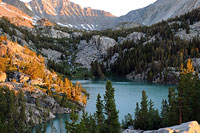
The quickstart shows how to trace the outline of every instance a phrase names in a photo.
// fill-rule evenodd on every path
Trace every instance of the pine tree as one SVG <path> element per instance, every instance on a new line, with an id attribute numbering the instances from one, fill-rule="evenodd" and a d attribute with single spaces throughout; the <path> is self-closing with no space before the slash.
<path id="1" fill-rule="evenodd" d="M 161 115 L 162 122 L 161 125 L 163 127 L 167 127 L 169 122 L 168 114 L 169 110 L 169 106 L 167 100 L 163 100 L 162 102 Z"/>
<path id="2" fill-rule="evenodd" d="M 161 121 L 160 116 L 158 110 L 155 110 L 153 106 L 153 102 L 150 100 L 149 102 L 147 98 L 148 98 L 145 91 L 143 91 L 142 94 L 142 99 L 140 104 L 140 108 L 138 103 L 136 103 L 136 106 L 135 113 L 134 128 L 136 129 L 149 130 L 158 129 L 160 126 Z"/>
<path id="3" fill-rule="evenodd" d="M 99 93 L 97 97 L 96 108 L 96 113 L 95 114 L 97 122 L 97 133 L 101 133 L 103 131 L 104 127 L 104 121 L 105 117 L 104 119 L 103 108 L 103 100 L 102 102 L 101 97 Z"/>
<path id="4" fill-rule="evenodd" d="M 193 91 L 195 90 L 195 82 L 193 74 L 194 70 L 192 63 L 190 59 L 188 59 L 187 65 L 187 69 L 183 69 L 183 64 L 181 67 L 182 72 L 181 73 L 181 77 L 177 88 L 178 90 L 178 98 L 179 114 L 179 124 L 183 123 L 181 122 L 185 122 L 189 120 L 191 120 L 190 119 L 192 112 L 191 103 L 193 103 L 192 99 L 191 101 Z"/>
<path id="5" fill-rule="evenodd" d="M 105 130 L 109 133 L 119 133 L 120 131 L 120 125 L 118 119 L 118 111 L 116 110 L 116 106 L 114 96 L 114 91 L 115 91 L 113 87 L 112 88 L 112 84 L 111 81 L 107 81 L 106 84 L 106 91 L 104 96 L 105 106 L 105 113 L 106 117 L 105 124 Z"/>
<path id="6" fill-rule="evenodd" d="M 140 125 L 139 117 L 141 117 L 139 115 L 140 111 L 139 113 L 140 109 L 139 104 L 140 103 L 136 102 L 136 107 L 134 115 L 135 114 L 134 124 L 134 128 L 136 128 L 137 129 Z"/>
<path id="7" fill-rule="evenodd" d="M 149 114 L 148 121 L 148 127 L 149 129 L 153 129 L 154 125 L 155 127 L 154 122 L 154 118 L 155 120 L 154 115 L 155 111 L 153 107 L 153 102 L 150 100 L 148 104 L 149 105 L 148 114 L 149 112 L 148 116 Z"/>
<path id="8" fill-rule="evenodd" d="M 169 125 L 167 126 L 177 125 L 178 123 L 179 117 L 178 108 L 177 95 L 174 88 L 169 88 L 168 99 L 169 104 L 168 108 L 169 110 L 167 114 L 169 115 L 167 116 L 169 121 L 168 122 Z"/>
<path id="9" fill-rule="evenodd" d="M 139 119 L 142 123 L 141 122 L 140 128 L 143 128 L 144 130 L 147 129 L 148 125 L 148 120 L 147 122 L 148 118 L 148 99 L 146 98 L 148 98 L 145 91 L 142 91 L 142 100 L 140 104 L 141 104 L 141 107 L 139 115 L 140 119 Z"/>
<path id="10" fill-rule="evenodd" d="M 128 113 L 129 114 L 125 115 L 124 120 L 122 120 L 122 125 L 125 130 L 126 128 L 127 130 L 128 126 L 132 126 L 133 124 L 133 122 L 132 115 Z"/>
<path id="11" fill-rule="evenodd" d="M 72 123 L 68 122 L 68 120 L 65 122 L 66 126 L 65 128 L 67 129 L 67 133 L 76 133 L 77 128 L 77 124 L 76 123 L 78 119 L 78 114 L 76 114 L 75 109 L 73 106 L 70 116 L 70 118 L 72 122 L 70 122 Z"/>
<path id="12" fill-rule="evenodd" d="M 19 118 L 18 119 L 19 124 L 18 127 L 19 125 L 18 129 L 20 129 L 17 131 L 21 132 L 25 132 L 26 130 L 26 125 L 25 120 L 26 122 L 25 106 L 25 101 L 24 94 L 21 90 L 18 95 L 19 96 L 18 100 L 20 109 Z"/>

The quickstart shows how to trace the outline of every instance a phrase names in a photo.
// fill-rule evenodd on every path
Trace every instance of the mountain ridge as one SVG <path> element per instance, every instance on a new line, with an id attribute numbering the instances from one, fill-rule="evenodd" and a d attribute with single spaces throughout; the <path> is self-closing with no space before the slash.
<path id="1" fill-rule="evenodd" d="M 31 17 L 25 13 L 14 6 L 7 4 L 3 2 L 0 2 L 0 8 L 1 12 L 0 13 L 0 17 L 5 17 L 12 23 L 13 23 L 18 26 L 25 26 L 31 28 L 33 28 L 32 21 L 32 17 Z"/>
<path id="2" fill-rule="evenodd" d="M 169 18 L 175 17 L 181 15 L 190 11 L 193 9 L 200 7 L 200 0 L 175 0 L 177 1 L 171 0 L 166 1 L 164 0 L 158 0 L 154 3 L 149 5 L 149 6 L 135 10 L 130 11 L 129 13 L 125 15 L 118 18 L 117 17 L 116 23 L 125 22 L 135 22 L 146 25 L 150 25 L 154 24 L 163 20 L 167 20 Z"/>
<path id="3" fill-rule="evenodd" d="M 72 2 L 68 0 L 58 0 L 54 1 L 48 0 L 33 0 L 28 3 L 30 6 L 35 15 L 39 16 L 41 18 L 45 17 L 57 23 L 58 24 L 68 27 L 81 29 L 90 30 L 100 29 L 104 27 L 108 27 L 106 26 L 111 24 L 108 23 L 112 23 L 112 21 L 116 18 L 111 13 L 103 11 L 104 10 L 97 10 L 90 8 L 83 8 L 79 5 Z"/>
<path id="4" fill-rule="evenodd" d="M 92 9 L 91 7 L 83 8 L 79 5 L 75 3 L 68 0 L 54 0 L 56 1 L 48 0 L 33 0 L 28 3 L 24 3 L 19 0 L 11 1 L 13 0 L 2 0 L 5 2 L 16 7 L 30 16 L 36 21 L 39 19 L 45 18 L 61 26 L 70 28 L 88 30 L 99 30 L 110 29 L 120 24 L 125 22 L 146 25 L 151 25 L 164 20 L 175 17 L 190 11 L 195 8 L 200 7 L 200 0 L 175 0 L 177 1 L 171 0 L 166 1 L 164 0 L 158 0 L 154 3 L 146 7 L 131 11 L 127 14 L 123 16 L 117 17 L 108 12 L 101 10 Z"/>

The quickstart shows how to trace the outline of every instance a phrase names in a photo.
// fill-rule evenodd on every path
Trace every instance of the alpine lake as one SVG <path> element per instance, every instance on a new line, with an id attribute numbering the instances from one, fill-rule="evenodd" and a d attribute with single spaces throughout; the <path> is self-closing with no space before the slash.
<path id="1" fill-rule="evenodd" d="M 112 85 L 115 89 L 115 101 L 117 109 L 119 112 L 119 121 L 121 124 L 123 117 L 129 113 L 133 115 L 134 117 L 134 114 L 136 106 L 136 102 L 140 103 L 142 96 L 142 91 L 145 90 L 149 101 L 150 99 L 153 101 L 155 110 L 156 109 L 161 110 L 161 103 L 163 99 L 167 99 L 168 97 L 168 88 L 171 87 L 176 87 L 176 85 L 170 85 L 155 83 L 151 83 L 143 81 L 131 81 L 124 78 L 123 78 L 115 77 L 117 78 L 113 78 L 104 80 L 72 80 L 72 84 L 78 82 L 83 85 L 81 86 L 85 89 L 86 89 L 89 94 L 89 98 L 86 105 L 85 110 L 89 113 L 93 114 L 96 110 L 96 101 L 98 93 L 100 93 L 102 99 L 103 99 L 105 92 L 105 88 L 106 80 L 110 80 L 112 81 Z M 61 115 L 58 115 L 53 119 L 47 122 L 47 130 L 46 128 L 47 133 L 64 133 L 66 132 L 65 127 L 65 121 L 70 119 L 69 118 L 69 114 L 65 114 Z M 79 114 L 80 118 L 81 116 L 81 111 Z"/>

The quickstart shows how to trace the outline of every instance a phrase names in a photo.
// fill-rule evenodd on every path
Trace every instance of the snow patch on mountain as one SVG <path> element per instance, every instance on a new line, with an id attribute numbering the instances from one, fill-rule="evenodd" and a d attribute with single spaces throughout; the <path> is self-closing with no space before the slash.
<path id="1" fill-rule="evenodd" d="M 27 3 L 25 3 L 26 6 L 29 10 L 33 11 L 31 6 Z"/>

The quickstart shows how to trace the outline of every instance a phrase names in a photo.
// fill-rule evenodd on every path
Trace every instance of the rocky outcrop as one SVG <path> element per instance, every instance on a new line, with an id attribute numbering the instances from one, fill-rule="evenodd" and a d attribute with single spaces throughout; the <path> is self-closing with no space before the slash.
<path id="1" fill-rule="evenodd" d="M 173 84 L 177 84 L 179 79 L 180 75 L 179 71 L 175 70 L 177 69 L 173 67 L 164 68 L 162 72 L 160 73 L 156 73 L 150 76 L 149 75 L 151 68 L 150 64 L 149 64 L 147 69 L 141 73 L 138 73 L 134 71 L 126 75 L 126 78 L 130 80 L 146 80 L 151 81 L 155 83 Z M 156 64 L 159 65 L 159 64 L 160 63 Z"/>
<path id="2" fill-rule="evenodd" d="M 141 24 L 133 22 L 123 22 L 125 23 L 120 23 L 116 25 L 112 28 L 112 30 L 116 30 L 129 29 L 141 26 Z"/>
<path id="3" fill-rule="evenodd" d="M 43 47 L 41 52 L 44 54 L 42 55 L 44 55 L 48 58 L 46 59 L 54 60 L 52 61 L 59 62 L 61 57 L 62 53 L 59 52 L 54 50 L 49 49 L 45 49 Z"/>
<path id="4" fill-rule="evenodd" d="M 128 36 L 124 38 L 122 37 L 118 37 L 118 43 L 121 44 L 127 41 L 131 41 L 135 42 L 139 41 L 142 37 L 145 37 L 145 34 L 140 32 L 134 32 L 132 33 L 128 35 L 126 35 Z"/>
<path id="5" fill-rule="evenodd" d="M 193 68 L 194 66 L 195 70 L 199 72 L 200 70 L 200 58 L 192 58 Z"/>
<path id="6" fill-rule="evenodd" d="M 20 83 L 24 83 L 30 79 L 30 76 L 26 74 L 23 74 L 23 73 L 16 71 L 12 71 L 14 72 L 9 72 L 8 75 L 8 81 L 12 81 L 15 80 L 15 81 Z"/>
<path id="7" fill-rule="evenodd" d="M 111 47 L 112 47 L 117 44 L 115 40 L 111 38 L 103 36 L 101 37 L 98 35 L 95 36 L 94 35 L 88 43 L 86 42 L 88 41 L 84 40 L 80 41 L 80 44 L 78 44 L 78 53 L 76 55 L 76 63 L 80 63 L 84 68 L 91 68 L 91 63 L 96 60 L 98 61 L 102 61 L 107 54 L 107 50 Z"/>
<path id="8" fill-rule="evenodd" d="M 0 82 L 5 82 L 6 78 L 7 78 L 6 73 L 0 71 Z"/>
<path id="9" fill-rule="evenodd" d="M 117 53 L 115 53 L 108 62 L 109 66 L 114 64 L 117 60 L 119 56 L 119 54 Z"/>
<path id="10" fill-rule="evenodd" d="M 200 131 L 200 126 L 197 121 L 190 121 L 192 122 L 187 122 L 180 125 L 169 127 L 164 128 L 156 130 L 150 131 L 143 131 L 139 130 L 127 129 L 122 132 L 124 133 L 176 133 L 174 132 L 178 133 L 176 132 L 181 133 L 199 133 Z"/>
<path id="11" fill-rule="evenodd" d="M 198 23 L 194 23 L 193 25 L 190 25 L 190 28 L 189 33 L 186 33 L 186 30 L 181 29 L 181 30 L 176 33 L 175 36 L 177 36 L 181 38 L 182 39 L 190 41 L 192 38 L 197 37 L 199 36 L 200 30 L 200 22 L 196 22 Z"/>
<path id="12" fill-rule="evenodd" d="M 27 121 L 28 122 L 33 121 L 31 122 L 35 125 L 36 124 L 40 124 L 41 122 L 45 122 L 54 118 L 55 118 L 55 115 L 50 111 L 46 109 L 38 107 L 34 104 L 26 103 L 26 110 L 25 110 Z"/>
<path id="13" fill-rule="evenodd" d="M 38 29 L 42 29 L 43 30 L 39 30 L 40 34 L 43 36 L 49 37 L 52 38 L 59 38 L 57 39 L 64 38 L 70 38 L 71 36 L 69 33 L 60 31 L 61 30 L 56 30 L 52 27 L 48 28 L 49 27 L 38 27 Z"/>
<path id="14" fill-rule="evenodd" d="M 72 38 L 75 38 L 80 37 L 84 34 L 81 32 L 73 32 L 72 34 Z"/>
<path id="15" fill-rule="evenodd" d="M 28 85 L 29 86 L 24 87 L 24 84 L 16 82 L 3 82 L 5 83 L 0 83 L 0 86 L 5 86 L 17 92 L 17 91 L 21 90 L 24 92 L 26 101 L 26 110 L 25 110 L 27 118 L 27 122 L 33 121 L 32 122 L 33 125 L 38 124 L 42 122 L 45 122 L 55 117 L 55 114 L 59 114 L 70 113 L 71 110 L 67 108 L 61 107 L 53 98 L 48 95 L 43 91 L 37 87 L 34 87 L 34 88 Z"/>
<path id="16" fill-rule="evenodd" d="M 159 128 L 158 133 L 167 132 L 171 133 L 172 132 L 177 132 L 184 133 L 182 132 L 187 133 L 196 133 L 200 132 L 200 126 L 197 121 L 193 121 L 191 122 L 183 123 L 183 124 L 175 126 L 162 129 L 160 129 Z"/>

